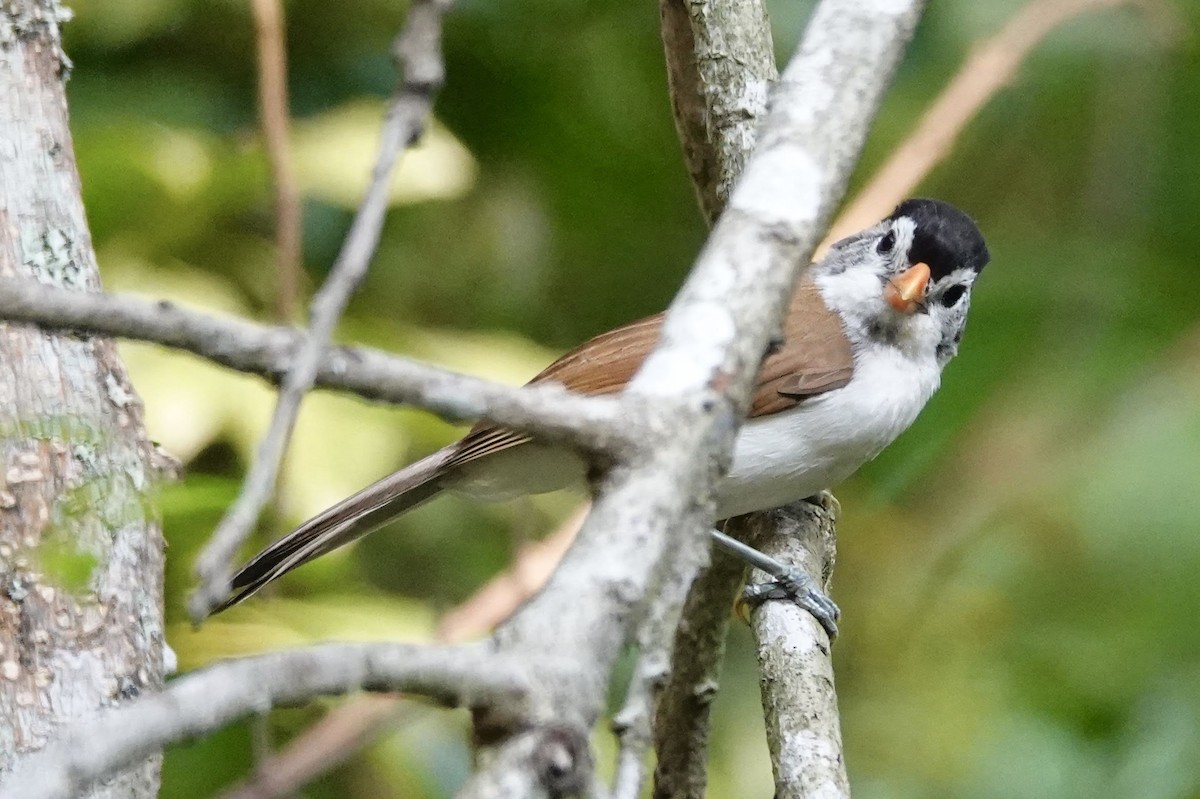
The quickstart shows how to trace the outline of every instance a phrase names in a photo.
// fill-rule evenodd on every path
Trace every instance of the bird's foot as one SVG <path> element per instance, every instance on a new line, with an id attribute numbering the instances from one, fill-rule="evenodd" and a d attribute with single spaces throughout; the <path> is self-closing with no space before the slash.
<path id="1" fill-rule="evenodd" d="M 838 636 L 837 622 L 840 617 L 840 609 L 808 574 L 796 568 L 788 568 L 773 580 L 746 586 L 738 602 L 739 615 L 748 616 L 748 610 L 756 607 L 769 600 L 789 599 L 810 613 L 825 630 L 831 642 Z"/>
<path id="2" fill-rule="evenodd" d="M 775 579 L 764 583 L 748 585 L 739 599 L 736 608 L 739 616 L 748 621 L 749 610 L 769 600 L 780 599 L 790 599 L 810 613 L 826 631 L 831 641 L 837 637 L 837 621 L 840 615 L 840 610 L 809 575 L 717 530 L 710 530 L 710 536 L 716 545 L 741 559 L 753 567 L 762 570 Z"/>

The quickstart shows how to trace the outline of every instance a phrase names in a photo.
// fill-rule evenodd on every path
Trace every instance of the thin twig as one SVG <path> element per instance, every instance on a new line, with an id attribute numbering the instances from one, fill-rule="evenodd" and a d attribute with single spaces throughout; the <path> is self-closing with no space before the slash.
<path id="1" fill-rule="evenodd" d="M 285 32 L 286 28 L 282 0 L 250 0 L 255 20 L 258 60 L 258 79 L 260 119 L 275 191 L 277 266 L 277 317 L 286 324 L 294 318 L 299 302 L 301 278 L 302 236 L 300 195 L 290 155 L 289 110 Z"/>
<path id="2" fill-rule="evenodd" d="M 421 406 L 453 422 L 483 418 L 551 440 L 563 441 L 593 452 L 615 454 L 630 444 L 617 399 L 601 397 L 580 397 L 551 384 L 517 388 L 504 386 L 365 347 L 333 347 L 318 362 L 315 386 L 347 391 L 369 400 Z M 146 341 L 191 352 L 217 364 L 275 382 L 287 373 L 306 334 L 293 328 L 267 326 L 235 318 L 224 318 L 186 309 L 167 301 L 154 302 L 131 296 L 63 291 L 22 280 L 0 280 L 0 319 L 33 323 L 43 327 Z"/>
<path id="3" fill-rule="evenodd" d="M 342 694 L 352 691 L 404 691 L 427 696 L 449 706 L 483 709 L 515 718 L 521 716 L 530 687 L 520 663 L 482 647 L 435 647 L 395 644 L 330 644 L 222 662 L 169 683 L 161 693 L 144 695 L 135 702 L 111 710 L 91 721 L 72 727 L 61 739 L 27 758 L 0 783 L 0 795 L 36 799 L 69 799 L 106 774 L 157 752 L 166 744 L 210 733 L 239 718 L 274 707 L 304 703 L 318 696 Z"/>
<path id="4" fill-rule="evenodd" d="M 331 272 L 311 304 L 308 334 L 283 382 L 271 424 L 259 447 L 241 492 L 198 557 L 195 570 L 200 582 L 190 601 L 188 610 L 198 623 L 228 596 L 231 559 L 252 529 L 274 489 L 278 471 L 304 395 L 313 385 L 318 368 L 334 329 L 354 289 L 364 277 L 377 245 L 386 211 L 391 171 L 402 149 L 417 141 L 425 126 L 435 94 L 445 78 L 441 52 L 441 23 L 449 0 L 424 0 L 411 5 L 404 29 L 397 38 L 394 50 L 398 62 L 402 65 L 402 82 L 389 107 L 381 132 L 381 142 L 371 181 Z"/>
<path id="5" fill-rule="evenodd" d="M 1044 39 L 1062 25 L 1085 13 L 1126 5 L 1136 6 L 1152 13 L 1157 12 L 1162 4 L 1151 0 L 1034 0 L 1021 8 L 995 35 L 977 43 L 952 79 L 927 108 L 917 125 L 840 214 L 818 251 L 818 256 L 834 242 L 885 217 L 897 204 L 910 195 L 922 180 L 947 157 L 964 129 L 994 95 L 1012 82 L 1020 66 Z"/>

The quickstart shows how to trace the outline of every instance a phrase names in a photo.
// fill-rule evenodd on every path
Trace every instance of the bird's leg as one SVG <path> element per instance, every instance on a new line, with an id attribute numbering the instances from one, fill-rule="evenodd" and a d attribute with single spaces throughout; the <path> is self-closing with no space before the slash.
<path id="1" fill-rule="evenodd" d="M 738 604 L 756 606 L 771 599 L 790 599 L 810 613 L 826 631 L 831 641 L 837 637 L 837 623 L 841 611 L 808 574 L 798 568 L 787 565 L 717 530 L 710 530 L 710 536 L 718 546 L 756 568 L 765 572 L 774 579 L 769 582 L 747 585 Z"/>

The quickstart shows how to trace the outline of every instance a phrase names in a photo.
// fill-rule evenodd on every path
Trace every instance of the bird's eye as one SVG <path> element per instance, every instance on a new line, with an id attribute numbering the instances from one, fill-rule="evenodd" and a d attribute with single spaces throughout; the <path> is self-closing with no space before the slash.
<path id="1" fill-rule="evenodd" d="M 956 284 L 947 289 L 941 296 L 940 301 L 942 305 L 948 308 L 954 306 L 962 298 L 966 291 L 966 287 L 961 284 Z"/>
<path id="2" fill-rule="evenodd" d="M 887 254 L 891 252 L 895 246 L 896 238 L 894 231 L 888 231 L 879 242 L 877 249 L 878 253 L 883 254 Z"/>

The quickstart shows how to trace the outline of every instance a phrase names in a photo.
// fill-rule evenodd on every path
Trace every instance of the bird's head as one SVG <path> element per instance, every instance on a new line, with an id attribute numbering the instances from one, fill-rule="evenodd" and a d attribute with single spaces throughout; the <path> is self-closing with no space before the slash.
<path id="1" fill-rule="evenodd" d="M 829 307 L 840 314 L 853 340 L 882 340 L 921 351 L 932 350 L 942 365 L 955 355 L 963 333 L 973 284 L 990 257 L 983 236 L 972 219 L 951 204 L 931 199 L 909 199 L 900 204 L 891 215 L 876 225 L 834 244 L 826 258 L 813 267 L 814 277 Z"/>

